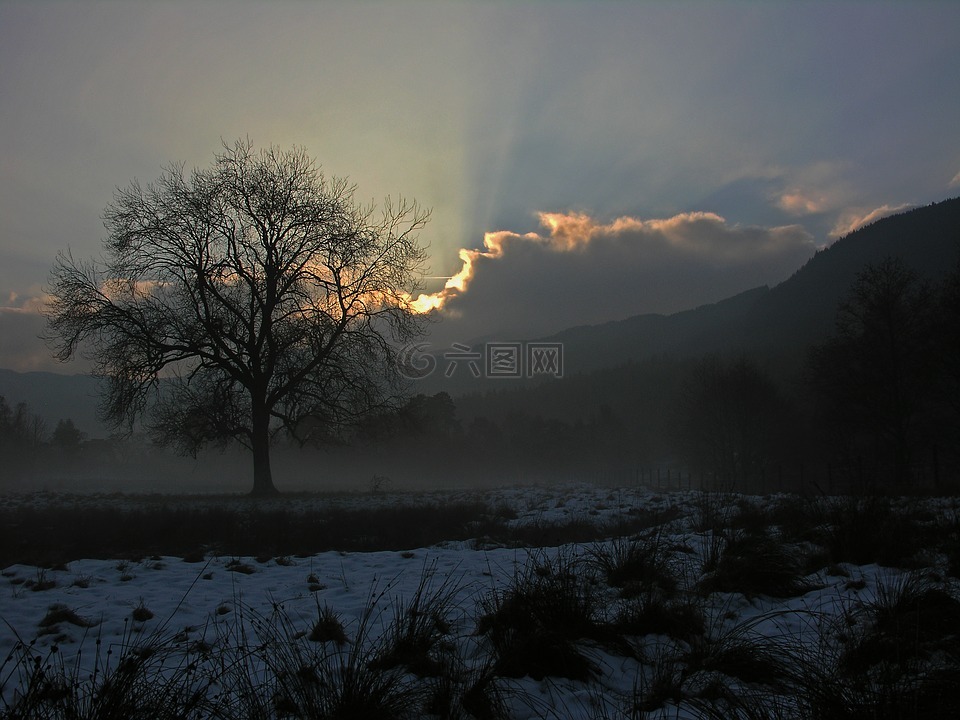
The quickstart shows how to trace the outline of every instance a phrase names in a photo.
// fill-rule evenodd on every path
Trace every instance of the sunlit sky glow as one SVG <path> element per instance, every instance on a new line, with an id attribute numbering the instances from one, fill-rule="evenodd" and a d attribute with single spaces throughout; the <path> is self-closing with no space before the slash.
<path id="1" fill-rule="evenodd" d="M 442 293 L 447 319 L 434 327 L 436 342 L 465 341 L 492 333 L 534 336 L 585 322 L 600 322 L 644 312 L 674 312 L 789 276 L 821 245 L 884 214 L 960 194 L 960 3 L 948 2 L 355 2 L 0 2 L 0 130 L 4 145 L 0 187 L 0 367 L 57 369 L 36 334 L 42 326 L 36 312 L 55 253 L 69 247 L 78 258 L 98 255 L 104 233 L 100 216 L 118 186 L 154 180 L 167 162 L 206 167 L 222 142 L 248 136 L 257 145 L 304 146 L 329 175 L 349 175 L 363 200 L 404 195 L 434 210 L 421 239 L 430 246 L 429 291 Z"/>

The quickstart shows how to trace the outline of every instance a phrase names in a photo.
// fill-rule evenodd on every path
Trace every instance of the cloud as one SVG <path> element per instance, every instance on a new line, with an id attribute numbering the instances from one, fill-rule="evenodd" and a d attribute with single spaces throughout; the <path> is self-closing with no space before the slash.
<path id="1" fill-rule="evenodd" d="M 7 313 L 32 314 L 40 315 L 52 299 L 50 295 L 46 293 L 38 287 L 34 286 L 24 294 L 16 291 L 9 291 L 6 305 L 0 307 L 0 312 Z"/>
<path id="2" fill-rule="evenodd" d="M 833 239 L 838 238 L 886 216 L 914 207 L 913 203 L 879 204 L 880 198 L 865 192 L 853 175 L 864 170 L 851 163 L 837 160 L 815 162 L 808 165 L 785 169 L 781 173 L 782 185 L 771 196 L 774 205 L 789 216 L 803 217 L 808 227 L 817 226 L 820 232 Z M 952 182 L 960 183 L 960 172 Z"/>
<path id="3" fill-rule="evenodd" d="M 783 193 L 779 198 L 777 202 L 777 206 L 789 214 L 797 216 L 820 213 L 827 207 L 827 203 L 826 198 L 822 195 L 812 196 L 801 190 L 794 189 Z"/>
<path id="4" fill-rule="evenodd" d="M 440 316 L 452 321 L 442 334 L 458 333 L 461 342 L 493 333 L 528 337 L 579 324 L 601 322 L 647 312 L 669 313 L 716 301 L 753 287 L 779 282 L 798 268 L 816 249 L 812 236 L 800 226 L 764 227 L 732 225 L 715 213 L 691 212 L 656 220 L 625 216 L 604 224 L 584 212 L 545 212 L 538 215 L 542 231 L 523 234 L 506 231 L 486 233 L 482 249 L 461 249 L 462 267 L 438 293 L 420 296 L 417 301 L 423 309 L 434 308 Z"/>
<path id="5" fill-rule="evenodd" d="M 951 188 L 960 187 L 960 172 L 958 172 L 951 180 L 947 186 Z"/>
<path id="6" fill-rule="evenodd" d="M 841 237 L 884 217 L 906 210 L 915 205 L 907 203 L 893 206 L 886 204 L 868 211 L 863 208 L 851 208 L 842 212 L 830 233 L 832 237 Z"/>
<path id="7" fill-rule="evenodd" d="M 780 188 L 772 197 L 774 205 L 788 215 L 794 217 L 821 216 L 825 219 L 830 216 L 836 216 L 847 208 L 864 202 L 863 190 L 856 178 L 859 167 L 848 161 L 834 159 L 817 161 L 799 166 L 780 168 Z"/>

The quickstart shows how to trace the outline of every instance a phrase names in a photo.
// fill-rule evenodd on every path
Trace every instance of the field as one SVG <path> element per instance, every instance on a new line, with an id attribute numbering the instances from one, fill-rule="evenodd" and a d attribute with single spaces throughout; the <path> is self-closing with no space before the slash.
<path id="1" fill-rule="evenodd" d="M 957 499 L 758 496 L 690 491 L 660 493 L 643 487 L 541 486 L 480 491 L 396 492 L 286 496 L 266 502 L 237 497 L 28 494 L 0 496 L 0 718 L 323 718 L 848 718 L 960 717 L 960 520 Z"/>

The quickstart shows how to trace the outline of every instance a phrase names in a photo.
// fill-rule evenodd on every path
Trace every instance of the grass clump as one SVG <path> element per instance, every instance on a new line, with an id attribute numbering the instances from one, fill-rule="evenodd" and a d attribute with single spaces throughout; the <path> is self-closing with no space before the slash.
<path id="1" fill-rule="evenodd" d="M 552 560 L 543 555 L 533 559 L 514 578 L 511 586 L 503 592 L 494 592 L 481 601 L 482 614 L 478 622 L 478 632 L 488 638 L 496 658 L 494 669 L 498 675 L 516 678 L 528 676 L 539 680 L 549 676 L 585 681 L 594 674 L 595 668 L 579 647 L 578 642 L 585 639 L 605 639 L 607 635 L 600 619 L 601 606 L 593 578 L 579 572 L 574 561 L 564 555 Z"/>
<path id="2" fill-rule="evenodd" d="M 621 603 L 611 624 L 611 629 L 620 634 L 630 636 L 663 635 L 671 638 L 688 642 L 704 633 L 705 629 L 703 614 L 697 604 L 682 600 L 670 600 L 654 594 L 630 599 Z"/>
<path id="3" fill-rule="evenodd" d="M 960 664 L 960 602 L 943 587 L 918 574 L 905 574 L 895 581 L 878 583 L 875 600 L 866 604 L 862 625 L 865 629 L 852 639 L 842 655 L 839 668 L 846 674 L 862 675 L 881 665 L 907 670 L 932 659 L 946 657 Z"/>
<path id="4" fill-rule="evenodd" d="M 687 641 L 658 642 L 642 656 L 643 665 L 625 711 L 628 717 L 646 717 L 648 713 L 659 712 L 661 716 L 674 716 L 667 706 L 674 706 L 677 717 L 733 718 L 778 718 L 779 698 L 791 694 L 795 661 L 788 638 L 779 635 L 769 636 L 769 629 L 759 627 L 771 620 L 773 613 L 731 626 L 719 622 L 707 632 L 691 635 Z"/>
<path id="5" fill-rule="evenodd" d="M 216 708 L 211 704 L 209 691 L 216 677 L 209 667 L 203 667 L 205 658 L 182 648 L 171 639 L 154 633 L 149 636 L 125 635 L 119 644 L 119 653 L 105 647 L 97 637 L 95 665 L 92 672 L 65 663 L 57 645 L 51 646 L 44 656 L 31 645 L 20 641 L 0 671 L 12 666 L 3 681 L 16 677 L 17 683 L 11 694 L 0 694 L 0 718 L 41 720 L 94 719 L 165 720 L 216 717 Z"/>
<path id="6" fill-rule="evenodd" d="M 731 532 L 722 537 L 717 554 L 708 558 L 704 567 L 705 573 L 698 583 L 699 590 L 705 594 L 716 592 L 739 592 L 748 597 L 767 596 L 777 598 L 795 597 L 814 589 L 813 585 L 804 581 L 796 549 L 767 533 L 737 533 Z"/>
<path id="7" fill-rule="evenodd" d="M 96 626 L 100 622 L 79 616 L 74 610 L 63 604 L 58 603 L 50 606 L 47 612 L 39 623 L 39 627 L 46 628 L 52 627 L 63 623 L 67 623 L 78 627 L 87 628 Z"/>
<path id="8" fill-rule="evenodd" d="M 609 585 L 618 589 L 622 598 L 629 598 L 654 594 L 672 596 L 676 593 L 677 581 L 670 565 L 670 553 L 663 539 L 662 530 L 640 536 L 615 538 L 611 541 L 593 546 L 590 557 Z"/>
<path id="9" fill-rule="evenodd" d="M 236 655 L 226 660 L 227 675 L 225 681 L 230 691 L 230 706 L 226 716 L 233 718 L 338 718 L 345 720 L 402 720 L 421 717 L 425 694 L 423 689 L 410 682 L 402 671 L 372 667 L 380 646 L 369 630 L 376 613 L 376 599 L 372 599 L 361 617 L 350 641 L 343 644 L 313 642 L 297 629 L 281 605 L 275 606 L 272 614 L 264 618 L 248 608 L 243 614 L 255 630 L 256 642 L 249 643 L 237 624 L 233 629 L 237 637 L 224 639 Z"/>
<path id="10" fill-rule="evenodd" d="M 831 720 L 843 718 L 861 719 L 960 717 L 960 603 L 947 587 L 917 573 L 905 573 L 893 579 L 878 581 L 873 598 L 850 611 L 845 618 L 823 618 L 820 637 L 836 637 L 838 642 L 821 643 L 811 652 L 808 647 L 799 652 L 795 681 L 799 710 L 806 716 Z"/>
<path id="11" fill-rule="evenodd" d="M 57 584 L 55 579 L 47 576 L 45 569 L 38 567 L 36 579 L 28 579 L 23 583 L 24 587 L 34 592 L 40 592 L 49 590 L 55 588 Z"/>
<path id="12" fill-rule="evenodd" d="M 459 588 L 455 582 L 444 580 L 435 586 L 436 564 L 431 567 L 424 567 L 418 586 L 409 602 L 405 603 L 400 598 L 395 602 L 393 619 L 385 634 L 377 657 L 372 664 L 373 669 L 389 669 L 403 667 L 419 677 L 439 676 L 445 671 L 443 654 L 445 640 L 451 631 L 451 616 L 456 609 L 454 600 Z"/>
<path id="13" fill-rule="evenodd" d="M 325 604 L 321 608 L 318 604 L 318 619 L 314 624 L 308 637 L 309 641 L 323 643 L 332 642 L 339 646 L 345 645 L 348 640 L 343 624 L 340 617 L 333 608 Z"/>
<path id="14" fill-rule="evenodd" d="M 819 540 L 827 552 L 830 560 L 835 563 L 844 562 L 860 565 L 875 563 L 890 567 L 910 569 L 917 566 L 916 555 L 930 541 L 930 533 L 927 526 L 915 520 L 906 511 L 894 507 L 889 498 L 871 497 L 846 497 L 828 505 L 823 512 L 824 529 Z"/>
<path id="15" fill-rule="evenodd" d="M 150 609 L 145 606 L 145 605 L 142 599 L 133 610 L 131 614 L 132 619 L 136 622 L 142 623 L 153 619 L 155 615 Z"/>
<path id="16" fill-rule="evenodd" d="M 233 558 L 225 566 L 227 571 L 248 575 L 254 574 L 256 570 L 253 566 L 240 560 L 239 558 Z"/>

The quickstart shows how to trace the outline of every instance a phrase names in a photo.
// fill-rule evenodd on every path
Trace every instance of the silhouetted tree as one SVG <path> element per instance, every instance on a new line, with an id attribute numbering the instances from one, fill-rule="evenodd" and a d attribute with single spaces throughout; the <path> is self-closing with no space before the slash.
<path id="1" fill-rule="evenodd" d="M 808 363 L 808 377 L 821 399 L 823 410 L 832 430 L 841 433 L 850 452 L 875 458 L 892 469 L 893 479 L 901 485 L 911 480 L 912 467 L 919 445 L 930 432 L 930 402 L 935 384 L 935 337 L 933 319 L 934 297 L 928 284 L 898 259 L 889 258 L 876 265 L 868 265 L 857 277 L 847 298 L 838 309 L 834 336 L 811 351 Z"/>
<path id="2" fill-rule="evenodd" d="M 249 141 L 240 141 L 216 155 L 214 165 L 185 177 L 182 166 L 169 167 L 157 182 L 144 188 L 136 183 L 118 192 L 105 214 L 105 260 L 102 266 L 60 253 L 52 272 L 48 334 L 61 361 L 71 359 L 82 344 L 108 384 L 102 409 L 105 419 L 129 430 L 153 401 L 151 428 L 160 440 L 193 454 L 207 442 L 222 444 L 235 438 L 253 450 L 253 494 L 275 493 L 270 464 L 270 438 L 282 427 L 301 441 L 326 437 L 372 410 L 393 404 L 401 393 L 394 346 L 420 335 L 423 321 L 410 307 L 426 254 L 415 237 L 429 217 L 416 203 L 386 201 L 381 211 L 354 202 L 354 188 L 342 179 L 327 180 L 302 149 L 254 151 Z"/>
<path id="3" fill-rule="evenodd" d="M 441 442 L 461 434 L 462 430 L 460 423 L 456 415 L 456 406 L 450 395 L 445 392 L 440 392 L 430 396 L 419 394 L 412 399 L 408 408 L 408 417 L 412 424 L 414 432 L 425 435 Z"/>
<path id="4" fill-rule="evenodd" d="M 79 430 L 71 419 L 62 419 L 58 421 L 51 438 L 51 443 L 56 447 L 63 449 L 72 449 L 76 448 L 82 443 L 85 438 L 85 433 Z"/>

